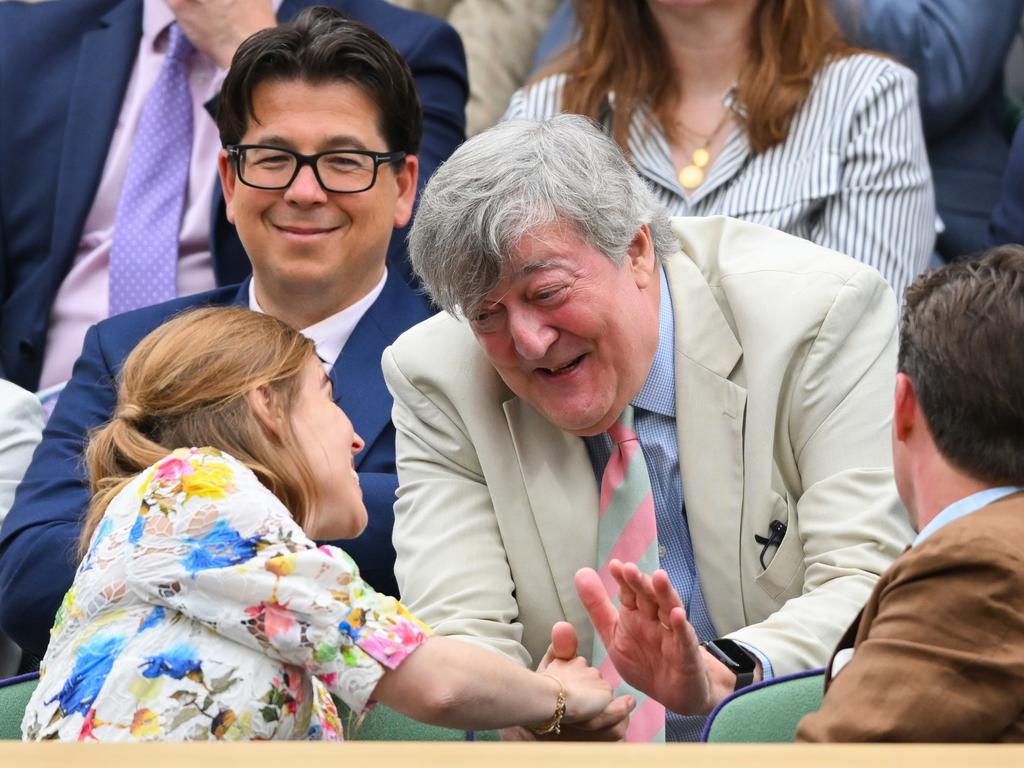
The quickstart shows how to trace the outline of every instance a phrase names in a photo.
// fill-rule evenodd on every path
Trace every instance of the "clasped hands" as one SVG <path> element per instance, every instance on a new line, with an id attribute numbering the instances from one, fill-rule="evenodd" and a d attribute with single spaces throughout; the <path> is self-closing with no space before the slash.
<path id="1" fill-rule="evenodd" d="M 733 691 L 735 675 L 702 648 L 678 595 L 663 569 L 647 576 L 633 564 L 612 560 L 609 569 L 619 589 L 619 607 L 614 605 L 597 573 L 589 567 L 576 573 L 575 585 L 581 600 L 617 671 L 625 681 L 680 714 L 708 714 L 719 701 Z M 637 704 L 632 696 L 616 697 L 599 715 L 563 729 L 563 737 L 590 740 L 617 740 L 624 736 L 630 713 Z M 552 629 L 552 642 L 537 671 L 547 671 L 553 663 L 570 661 L 576 657 L 578 641 L 575 629 L 568 622 L 559 622 Z"/>

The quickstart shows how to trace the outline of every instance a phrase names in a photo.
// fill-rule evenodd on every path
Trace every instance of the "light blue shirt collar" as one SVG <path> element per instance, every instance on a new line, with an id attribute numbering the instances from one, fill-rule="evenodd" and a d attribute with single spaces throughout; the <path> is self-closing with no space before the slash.
<path id="1" fill-rule="evenodd" d="M 913 542 L 912 546 L 917 546 L 938 530 L 952 522 L 968 515 L 1011 494 L 1024 491 L 1024 486 L 1004 486 L 986 489 L 968 496 L 946 507 L 922 529 Z"/>
<path id="2" fill-rule="evenodd" d="M 657 349 L 647 378 L 643 387 L 631 402 L 635 407 L 674 419 L 676 411 L 676 397 L 674 375 L 674 321 L 672 301 L 663 267 L 659 265 L 660 287 L 659 320 L 659 337 Z"/>

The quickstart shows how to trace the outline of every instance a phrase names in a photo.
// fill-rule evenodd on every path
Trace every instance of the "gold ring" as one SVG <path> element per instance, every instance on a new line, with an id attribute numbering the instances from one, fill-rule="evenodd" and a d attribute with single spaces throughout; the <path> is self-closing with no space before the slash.
<path id="1" fill-rule="evenodd" d="M 666 631 L 667 631 L 671 632 L 671 628 L 663 622 L 662 623 L 659 619 L 659 622 L 662 628 Z"/>

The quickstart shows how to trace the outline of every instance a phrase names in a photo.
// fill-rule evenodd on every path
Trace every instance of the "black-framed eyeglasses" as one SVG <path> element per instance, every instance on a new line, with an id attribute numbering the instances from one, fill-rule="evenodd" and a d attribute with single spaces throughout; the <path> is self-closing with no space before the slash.
<path id="1" fill-rule="evenodd" d="M 406 158 L 406 153 L 401 151 L 383 153 L 367 150 L 329 150 L 311 155 L 305 155 L 286 148 L 258 144 L 244 145 L 227 145 L 226 150 L 233 163 L 239 180 L 247 186 L 269 190 L 280 190 L 288 188 L 294 181 L 302 167 L 310 165 L 318 182 L 325 191 L 340 193 L 352 193 L 365 191 L 373 187 L 376 181 L 378 168 L 381 164 L 398 162 Z"/>

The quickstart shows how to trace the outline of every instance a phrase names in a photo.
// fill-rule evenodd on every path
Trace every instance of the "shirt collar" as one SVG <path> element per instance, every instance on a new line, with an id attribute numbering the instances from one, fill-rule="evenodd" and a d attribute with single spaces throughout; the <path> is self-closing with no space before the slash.
<path id="1" fill-rule="evenodd" d="M 175 20 L 174 14 L 164 0 L 145 0 L 143 6 L 143 22 L 142 26 L 143 38 L 143 44 L 153 48 L 157 39 Z"/>
<path id="2" fill-rule="evenodd" d="M 922 529 L 914 540 L 912 546 L 916 547 L 941 528 L 956 520 L 968 515 L 1011 494 L 1024 491 L 1024 486 L 1003 486 L 987 489 L 970 495 L 946 507 Z"/>
<path id="3" fill-rule="evenodd" d="M 386 267 L 383 276 L 375 287 L 362 298 L 338 312 L 302 330 L 302 334 L 313 341 L 318 355 L 324 363 L 325 369 L 330 372 L 358 323 L 383 291 L 388 275 Z M 255 296 L 254 280 L 249 281 L 249 308 L 254 311 L 263 313 Z"/>
<path id="4" fill-rule="evenodd" d="M 674 316 L 671 297 L 663 267 L 659 265 L 659 289 L 660 293 L 659 310 L 659 336 L 657 349 L 647 378 L 643 387 L 631 402 L 635 407 L 669 417 L 675 417 L 674 347 Z"/>

